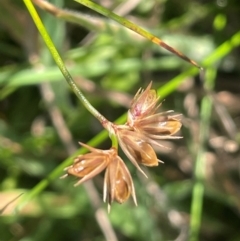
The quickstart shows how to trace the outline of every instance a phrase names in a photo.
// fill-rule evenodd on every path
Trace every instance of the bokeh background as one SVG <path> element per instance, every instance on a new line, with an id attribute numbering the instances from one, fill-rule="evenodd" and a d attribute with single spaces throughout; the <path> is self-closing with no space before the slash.
<path id="1" fill-rule="evenodd" d="M 61 9 L 73 10 L 64 19 L 55 17 L 40 8 L 36 8 L 70 72 L 79 86 L 93 105 L 110 120 L 114 121 L 126 112 L 133 96 L 140 87 L 146 87 L 152 79 L 154 88 L 158 89 L 163 101 L 162 111 L 173 110 L 183 114 L 183 126 L 179 134 L 184 139 L 162 142 L 167 147 L 157 150 L 159 158 L 165 163 L 153 168 L 145 169 L 149 178 L 143 177 L 121 153 L 131 172 L 135 185 L 138 204 L 136 208 L 131 199 L 121 205 L 114 203 L 110 215 L 106 214 L 107 207 L 102 201 L 103 174 L 96 176 L 93 181 L 75 188 L 76 178 L 58 179 L 63 173 L 64 163 L 71 163 L 78 147 L 78 140 L 85 143 L 89 141 L 100 148 L 106 149 L 110 148 L 110 142 L 98 121 L 84 108 L 69 87 L 58 69 L 36 29 L 23 2 L 11 0 L 1 0 L 0 7 L 0 205 L 1 212 L 0 223 L 0 240 L 44 241 L 48 240 L 55 241 L 129 241 L 190 240 L 217 241 L 221 240 L 236 241 L 240 240 L 240 183 L 239 179 L 240 159 L 239 145 L 240 141 L 240 5 L 238 0 L 188 0 L 184 1 L 172 0 L 130 0 L 122 1 L 99 0 L 99 4 L 125 17 L 159 37 L 205 67 L 206 75 L 199 76 L 196 68 L 134 33 L 71 0 L 54 0 L 48 1 Z M 194 233 L 194 222 L 200 218 L 200 234 Z"/>

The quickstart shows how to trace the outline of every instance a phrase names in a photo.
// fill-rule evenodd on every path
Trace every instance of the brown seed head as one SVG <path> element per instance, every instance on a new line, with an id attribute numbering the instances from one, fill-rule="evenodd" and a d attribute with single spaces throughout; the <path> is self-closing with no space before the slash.
<path id="1" fill-rule="evenodd" d="M 158 103 L 159 99 L 158 95 L 157 97 L 157 93 L 154 89 L 150 89 L 152 84 L 152 82 L 150 82 L 150 83 L 146 89 L 147 90 L 139 89 L 138 91 L 134 97 L 133 102 L 132 100 L 131 106 L 128 112 L 128 123 L 131 127 L 132 126 L 135 120 L 140 119 L 144 117 L 148 116 L 154 113 L 158 107 L 158 106 L 155 105 Z"/>
<path id="2" fill-rule="evenodd" d="M 140 89 L 135 96 L 129 109 L 127 123 L 124 125 L 117 125 L 110 123 L 111 129 L 117 137 L 120 145 L 126 155 L 137 168 L 141 172 L 147 177 L 138 164 L 141 164 L 147 166 L 157 166 L 161 162 L 157 157 L 152 145 L 163 147 L 159 142 L 162 139 L 169 139 L 180 138 L 173 135 L 180 130 L 182 124 L 180 119 L 181 115 L 177 114 L 173 114 L 173 111 L 158 113 L 156 113 L 161 104 L 158 104 L 159 98 L 156 91 L 150 88 L 152 84 L 151 82 L 145 90 Z M 88 180 L 106 169 L 104 180 L 104 189 L 103 200 L 108 202 L 108 210 L 110 211 L 111 204 L 114 200 L 120 203 L 124 202 L 132 195 L 135 204 L 137 204 L 134 186 L 131 176 L 127 168 L 122 159 L 118 156 L 116 147 L 109 150 L 102 150 L 94 148 L 82 143 L 79 143 L 91 152 L 86 154 L 76 157 L 73 164 L 65 169 L 68 173 L 62 177 L 65 177 L 71 175 L 82 178 L 74 185 L 78 185 Z"/>
<path id="3" fill-rule="evenodd" d="M 127 125 L 130 127 L 146 136 L 148 138 L 155 140 L 170 138 L 177 138 L 171 136 L 178 132 L 182 125 L 180 119 L 181 115 L 177 114 L 173 114 L 173 111 L 169 111 L 160 113 L 156 113 L 161 104 L 158 104 L 159 98 L 156 91 L 151 89 L 151 82 L 144 91 L 140 89 L 135 96 L 132 103 L 129 111 L 128 112 L 128 118 Z"/>
<path id="4" fill-rule="evenodd" d="M 161 160 L 158 160 L 155 152 L 151 145 L 151 140 L 147 139 L 142 133 L 132 130 L 130 130 L 123 128 L 122 129 L 120 125 L 117 131 L 117 134 L 120 146 L 126 155 L 130 160 L 138 169 L 140 171 L 146 176 L 146 175 L 139 166 L 139 164 L 141 164 L 147 166 L 157 166 L 160 161 Z"/>
<path id="5" fill-rule="evenodd" d="M 75 158 L 73 165 L 66 168 L 67 174 L 62 177 L 65 177 L 71 175 L 82 178 L 75 184 L 75 186 L 80 184 L 92 178 L 98 174 L 106 168 L 104 180 L 104 202 L 108 201 L 109 212 L 111 204 L 114 200 L 120 203 L 125 202 L 131 194 L 135 203 L 137 206 L 135 191 L 132 179 L 130 173 L 122 160 L 118 155 L 116 147 L 109 150 L 102 150 L 94 148 L 82 143 L 79 143 L 83 146 L 90 150 L 91 152 L 79 156 Z"/>
<path id="6" fill-rule="evenodd" d="M 165 112 L 159 113 L 142 118 L 135 121 L 133 127 L 136 131 L 140 132 L 150 139 L 158 140 L 163 139 L 169 139 L 180 138 L 178 137 L 171 136 L 173 135 L 179 131 L 182 125 L 180 121 L 181 121 L 181 115 L 179 114 L 173 114 L 173 111 L 169 111 Z"/>
<path id="7" fill-rule="evenodd" d="M 135 203 L 137 206 L 137 202 L 133 182 L 130 173 L 128 169 L 120 157 L 116 154 L 115 158 L 111 160 L 106 170 L 104 180 L 104 202 L 108 201 L 108 210 L 110 211 L 111 204 L 114 200 L 118 202 L 118 203 L 122 203 L 126 201 L 129 197 L 131 194 Z"/>
<path id="8" fill-rule="evenodd" d="M 92 178 L 101 172 L 107 167 L 111 160 L 113 155 L 115 155 L 115 150 L 112 149 L 108 150 L 102 150 L 94 148 L 82 143 L 79 143 L 83 146 L 91 151 L 92 152 L 83 155 L 79 155 L 79 156 L 75 158 L 73 165 L 70 166 L 66 168 L 67 174 L 62 177 L 64 177 L 70 175 L 71 175 L 82 178 L 74 185 L 76 186 Z"/>
<path id="9" fill-rule="evenodd" d="M 181 138 L 177 136 L 172 136 L 181 129 L 180 114 L 173 114 L 173 111 L 169 111 L 160 113 L 157 113 L 157 111 L 160 106 L 159 102 L 159 98 L 156 91 L 151 88 L 151 82 L 145 90 L 140 89 L 135 96 L 131 104 L 131 106 L 128 112 L 128 117 L 126 125 L 117 126 L 115 129 L 120 145 L 122 149 L 126 155 L 135 166 L 146 176 L 145 174 L 139 166 L 139 164 L 147 166 L 157 166 L 160 161 L 158 160 L 155 152 L 152 146 L 155 145 L 160 147 L 164 147 L 158 142 L 163 139 L 170 139 Z"/>

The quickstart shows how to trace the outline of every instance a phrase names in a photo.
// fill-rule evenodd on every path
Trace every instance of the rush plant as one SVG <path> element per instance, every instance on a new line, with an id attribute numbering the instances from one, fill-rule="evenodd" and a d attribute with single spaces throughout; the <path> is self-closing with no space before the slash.
<path id="1" fill-rule="evenodd" d="M 24 0 L 27 7 L 37 27 L 51 54 L 66 80 L 75 94 L 90 113 L 99 120 L 105 130 L 98 135 L 86 144 L 80 142 L 82 148 L 60 164 L 45 178 L 38 183 L 31 191 L 22 197 L 18 209 L 23 207 L 28 201 L 39 194 L 42 190 L 48 186 L 50 182 L 60 176 L 64 167 L 66 172 L 62 177 L 74 176 L 79 179 L 75 185 L 79 185 L 104 171 L 105 173 L 103 184 L 103 200 L 108 203 L 108 211 L 113 201 L 120 203 L 125 202 L 131 196 L 137 206 L 137 195 L 138 191 L 134 186 L 131 174 L 122 158 L 119 155 L 119 146 L 127 157 L 136 168 L 145 176 L 142 166 L 154 167 L 159 165 L 160 161 L 155 152 L 154 147 L 158 146 L 162 146 L 161 140 L 166 139 L 176 139 L 181 137 L 175 135 L 181 127 L 181 115 L 177 114 L 172 111 L 159 112 L 160 105 L 159 96 L 163 98 L 175 90 L 184 78 L 198 74 L 199 65 L 177 50 L 168 45 L 157 37 L 124 18 L 119 16 L 105 8 L 87 0 L 78 0 L 76 1 L 111 19 L 140 35 L 157 45 L 164 48 L 198 68 L 192 68 L 185 71 L 175 77 L 156 91 L 152 87 L 151 82 L 145 89 L 140 89 L 136 94 L 127 113 L 113 123 L 99 113 L 89 102 L 72 78 L 50 38 L 35 9 L 32 2 L 38 6 L 56 17 L 71 22 L 76 22 L 81 17 L 74 12 L 61 10 L 46 1 L 38 0 Z M 193 197 L 191 205 L 191 214 L 189 227 L 191 240 L 197 240 L 198 234 L 200 230 L 204 190 L 204 149 L 200 148 L 197 154 L 196 167 L 193 172 Z M 213 68 L 218 61 L 229 53 L 236 47 L 240 45 L 240 33 L 239 31 L 213 51 L 202 63 L 203 67 Z M 200 134 L 201 134 L 199 146 L 203 147 L 208 137 L 208 129 L 211 112 L 211 98 L 205 98 L 202 102 L 201 116 L 202 122 Z M 204 88 L 210 93 L 213 88 L 215 76 L 215 69 L 208 70 Z M 106 150 L 101 150 L 94 147 L 100 144 L 107 137 L 107 133 L 112 142 L 111 146 Z M 84 154 L 87 149 L 88 153 Z"/>
<path id="2" fill-rule="evenodd" d="M 157 166 L 160 161 L 154 151 L 153 146 L 162 146 L 160 141 L 164 139 L 175 139 L 180 137 L 172 136 L 181 128 L 180 115 L 175 114 L 171 111 L 160 113 L 157 112 L 161 104 L 159 104 L 159 97 L 154 89 L 151 89 L 151 82 L 145 90 L 141 89 L 136 93 L 128 112 L 127 121 L 124 125 L 117 125 L 108 120 L 95 109 L 83 94 L 74 81 L 64 64 L 35 9 L 30 0 L 24 0 L 27 7 L 37 27 L 54 59 L 69 85 L 85 107 L 96 117 L 107 131 L 112 142 L 112 147 L 108 150 L 99 150 L 82 143 L 79 143 L 88 149 L 90 153 L 78 156 L 75 160 L 73 164 L 65 169 L 67 173 L 64 177 L 71 175 L 81 178 L 76 184 L 77 185 L 93 177 L 106 169 L 104 181 L 104 192 L 103 199 L 108 202 L 109 211 L 111 204 L 114 200 L 120 203 L 126 201 L 131 194 L 136 205 L 137 201 L 134 187 L 130 173 L 120 156 L 118 154 L 118 146 L 120 145 L 123 151 L 129 159 L 143 175 L 147 176 L 143 171 L 139 165 L 152 166 Z M 102 14 L 110 17 L 114 20 L 156 43 L 190 63 L 200 68 L 198 64 L 180 52 L 169 46 L 161 40 L 127 20 L 90 1 L 77 1 Z M 49 5 L 42 5 L 45 2 L 37 1 L 42 6 L 49 9 Z"/>

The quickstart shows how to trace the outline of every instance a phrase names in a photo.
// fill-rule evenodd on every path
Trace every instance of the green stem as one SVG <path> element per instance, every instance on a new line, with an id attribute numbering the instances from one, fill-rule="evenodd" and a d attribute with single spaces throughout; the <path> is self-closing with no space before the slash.
<path id="1" fill-rule="evenodd" d="M 118 150 L 118 140 L 116 135 L 114 131 L 113 133 L 112 133 L 109 135 L 112 142 L 112 147 L 113 147 Z"/>
<path id="2" fill-rule="evenodd" d="M 54 60 L 58 66 L 63 75 L 73 91 L 77 96 L 88 111 L 94 116 L 103 124 L 105 125 L 106 122 L 108 122 L 105 117 L 100 114 L 90 103 L 83 94 L 74 81 L 71 76 L 64 64 L 50 37 L 45 28 L 40 18 L 33 5 L 31 0 L 23 0 L 39 31 L 52 56 Z"/>
<path id="3" fill-rule="evenodd" d="M 190 59 L 185 55 L 184 54 L 168 45 L 159 38 L 150 33 L 124 18 L 99 5 L 88 0 L 74 0 L 77 2 L 107 17 L 108 17 L 113 20 L 133 31 L 144 37 L 149 40 L 158 45 L 162 47 L 176 55 L 195 66 L 201 69 L 203 69 L 196 62 Z"/>
<path id="4" fill-rule="evenodd" d="M 201 224 L 203 204 L 204 190 L 205 168 L 205 153 L 206 143 L 209 137 L 210 122 L 212 109 L 212 101 L 209 96 L 205 96 L 202 100 L 201 104 L 201 108 L 200 119 L 201 119 L 200 128 L 199 133 L 200 131 L 199 139 L 197 155 L 194 173 L 195 183 L 193 187 L 191 211 L 190 228 L 189 241 L 197 241 L 199 235 Z M 207 69 L 205 87 L 206 91 L 209 91 L 213 89 L 216 74 L 216 70 L 212 69 Z"/>

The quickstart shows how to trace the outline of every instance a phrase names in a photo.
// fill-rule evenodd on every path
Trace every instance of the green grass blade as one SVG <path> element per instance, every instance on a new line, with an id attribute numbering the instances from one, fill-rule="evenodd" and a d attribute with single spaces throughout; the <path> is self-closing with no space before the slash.
<path id="1" fill-rule="evenodd" d="M 139 27 L 133 23 L 126 19 L 120 16 L 101 6 L 97 4 L 87 0 L 74 0 L 77 2 L 111 19 L 117 22 L 127 28 L 133 31 L 147 39 L 160 46 L 169 51 L 188 62 L 195 66 L 199 68 L 201 68 L 196 62 L 190 59 L 185 55 L 167 44 L 159 38 L 155 36 L 147 31 Z"/>
<path id="2" fill-rule="evenodd" d="M 68 22 L 75 23 L 83 26 L 90 30 L 98 31 L 102 31 L 106 28 L 107 22 L 103 20 L 105 19 L 100 19 L 96 17 L 89 17 L 89 15 L 83 14 L 80 12 L 73 11 L 64 9 L 62 9 L 46 1 L 38 0 L 33 0 L 34 3 L 45 11 L 49 12 L 51 14 L 60 19 L 62 19 Z"/>
<path id="3" fill-rule="evenodd" d="M 195 182 L 193 187 L 192 198 L 191 209 L 190 232 L 190 241 L 197 241 L 199 234 L 201 225 L 201 221 L 203 205 L 204 190 L 205 168 L 205 156 L 206 152 L 205 148 L 207 140 L 208 140 L 209 136 L 212 108 L 212 99 L 208 95 L 203 98 L 201 103 L 200 120 L 199 141 L 197 144 L 198 148 L 195 166 L 194 173 L 194 177 Z M 216 75 L 216 69 L 209 68 L 206 73 L 205 90 L 210 91 L 213 89 Z"/>

